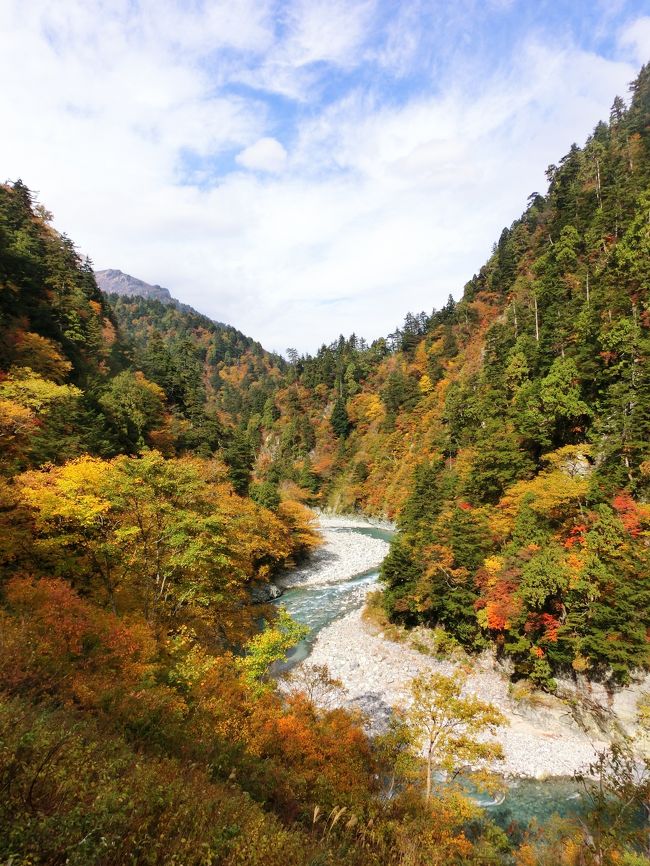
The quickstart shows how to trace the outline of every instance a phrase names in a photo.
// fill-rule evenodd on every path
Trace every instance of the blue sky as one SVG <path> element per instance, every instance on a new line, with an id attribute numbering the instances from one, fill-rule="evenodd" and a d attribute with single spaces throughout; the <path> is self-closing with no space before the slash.
<path id="1" fill-rule="evenodd" d="M 6 0 L 0 7 L 0 110 L 4 127 L 0 142 L 1 173 L 10 180 L 21 176 L 55 215 L 55 226 L 68 233 L 99 268 L 114 267 L 170 288 L 175 295 L 217 319 L 230 322 L 277 351 L 293 345 L 304 352 L 352 331 L 370 338 L 391 332 L 407 312 L 441 306 L 483 264 L 502 228 L 520 214 L 530 192 L 545 189 L 544 169 L 588 135 L 650 55 L 650 14 L 639 0 L 552 2 L 528 0 L 462 0 L 447 2 L 364 0 L 287 0 L 233 0 L 229 2 L 149 0 Z"/>

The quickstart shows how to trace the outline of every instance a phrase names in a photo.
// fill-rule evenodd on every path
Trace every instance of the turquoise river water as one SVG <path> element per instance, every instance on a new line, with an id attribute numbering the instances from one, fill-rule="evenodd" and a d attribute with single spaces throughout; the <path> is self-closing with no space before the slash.
<path id="1" fill-rule="evenodd" d="M 308 657 L 319 631 L 335 620 L 361 606 L 367 589 L 378 581 L 379 572 L 374 569 L 358 574 L 351 575 L 348 579 L 329 585 L 299 586 L 286 590 L 277 603 L 284 605 L 294 618 L 310 628 L 310 634 L 288 656 L 284 669 L 289 669 Z M 495 802 L 477 797 L 477 802 L 484 806 L 495 821 L 505 828 L 526 827 L 532 820 L 543 826 L 554 815 L 565 817 L 582 812 L 584 805 L 577 784 L 571 779 L 558 778 L 541 781 L 525 779 L 509 781 L 506 794 L 502 801 Z M 394 533 L 388 530 L 374 527 L 359 527 L 352 530 L 357 533 L 390 541 Z"/>

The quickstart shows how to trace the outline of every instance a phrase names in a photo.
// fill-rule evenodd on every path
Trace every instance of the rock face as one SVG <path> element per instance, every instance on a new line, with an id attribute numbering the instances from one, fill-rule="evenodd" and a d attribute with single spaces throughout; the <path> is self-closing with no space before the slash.
<path id="1" fill-rule="evenodd" d="M 571 709 L 572 715 L 583 729 L 596 737 L 604 735 L 608 738 L 625 737 L 633 738 L 637 749 L 646 756 L 650 755 L 650 739 L 648 729 L 639 723 L 640 709 L 647 704 L 650 693 L 650 674 L 639 674 L 628 687 L 620 688 L 609 688 L 604 684 L 592 681 L 583 675 L 579 675 L 573 680 L 558 678 L 557 693 Z"/>
<path id="2" fill-rule="evenodd" d="M 107 269 L 95 272 L 95 278 L 100 289 L 105 292 L 128 296 L 136 296 L 148 299 L 155 299 L 167 304 L 175 303 L 168 289 L 157 285 L 152 285 L 119 270 L 113 269 Z"/>

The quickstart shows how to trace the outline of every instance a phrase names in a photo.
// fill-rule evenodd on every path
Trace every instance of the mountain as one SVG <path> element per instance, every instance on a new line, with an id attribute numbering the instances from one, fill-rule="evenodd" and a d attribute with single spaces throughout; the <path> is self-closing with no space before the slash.
<path id="1" fill-rule="evenodd" d="M 650 603 L 650 155 L 650 66 L 644 67 L 633 85 L 630 106 L 616 98 L 608 122 L 599 122 L 582 149 L 574 144 L 558 165 L 549 166 L 547 194 L 533 193 L 521 217 L 503 230 L 487 263 L 469 281 L 458 304 L 452 299 L 439 311 L 407 316 L 403 326 L 370 346 L 355 336 L 322 347 L 315 356 L 295 357 L 283 385 L 274 394 L 274 420 L 261 420 L 257 483 L 286 479 L 304 485 L 324 507 L 397 517 L 401 530 L 383 567 L 385 611 L 396 623 L 442 627 L 444 638 L 474 650 L 492 647 L 512 664 L 516 675 L 553 690 L 556 676 L 583 672 L 611 683 L 628 681 L 635 670 L 649 665 Z"/>
<path id="2" fill-rule="evenodd" d="M 171 296 L 168 289 L 150 285 L 117 269 L 95 272 L 97 283 L 105 295 L 123 341 L 131 364 L 145 372 L 149 379 L 164 389 L 170 408 L 188 419 L 207 410 L 218 417 L 226 428 L 245 427 L 251 415 L 262 411 L 287 365 L 281 357 L 266 351 L 259 343 L 232 326 L 214 321 Z"/>
<path id="3" fill-rule="evenodd" d="M 629 107 L 619 98 L 586 142 L 548 169 L 548 191 L 532 194 L 520 218 L 503 230 L 487 262 L 441 310 L 407 315 L 401 328 L 369 345 L 354 334 L 284 363 L 249 338 L 170 299 L 100 292 L 92 269 L 21 182 L 0 185 L 0 725 L 4 763 L 0 818 L 0 861 L 42 864 L 190 863 L 379 866 L 457 862 L 647 864 L 645 827 L 637 820 L 648 800 L 648 775 L 622 742 L 603 754 L 582 783 L 587 805 L 576 822 L 557 824 L 557 835 L 500 831 L 453 787 L 436 787 L 427 803 L 416 785 L 422 737 L 432 718 L 459 736 L 448 738 L 449 758 L 466 764 L 478 718 L 492 708 L 459 698 L 453 681 L 440 676 L 414 684 L 415 707 L 382 736 L 369 742 L 356 713 L 312 703 L 308 695 L 338 688 L 322 668 L 306 672 L 302 691 L 275 690 L 269 666 L 305 633 L 279 609 L 253 605 L 253 590 L 317 543 L 304 502 L 395 517 L 400 530 L 382 567 L 383 592 L 367 613 L 406 627 L 426 626 L 428 651 L 444 657 L 490 650 L 518 682 L 511 692 L 525 714 L 544 704 L 535 688 L 556 691 L 568 680 L 591 697 L 604 688 L 613 706 L 619 685 L 641 680 L 650 668 L 650 76 L 647 65 L 634 83 Z M 648 723 L 648 695 L 637 687 L 639 724 Z"/>
<path id="4" fill-rule="evenodd" d="M 168 289 L 157 285 L 152 285 L 114 268 L 94 272 L 97 284 L 102 291 L 123 296 L 134 296 L 157 300 L 166 304 L 175 302 Z"/>
<path id="5" fill-rule="evenodd" d="M 129 344 L 128 354 L 131 363 L 165 391 L 168 404 L 175 414 L 196 420 L 196 410 L 218 416 L 224 428 L 246 427 L 251 414 L 262 412 L 267 400 L 281 378 L 286 365 L 282 358 L 266 351 L 260 344 L 232 326 L 215 322 L 192 308 L 175 300 L 169 303 L 153 298 L 110 294 L 106 297 L 123 340 Z"/>

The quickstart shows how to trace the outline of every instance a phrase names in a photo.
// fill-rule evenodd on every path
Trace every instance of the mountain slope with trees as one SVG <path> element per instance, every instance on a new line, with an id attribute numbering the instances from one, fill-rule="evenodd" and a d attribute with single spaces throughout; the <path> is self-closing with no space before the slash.
<path id="1" fill-rule="evenodd" d="M 369 346 L 354 336 L 323 347 L 314 357 L 294 357 L 284 387 L 275 393 L 273 425 L 262 423 L 257 474 L 267 480 L 289 477 L 324 505 L 397 517 L 401 531 L 384 566 L 385 602 L 391 617 L 406 624 L 441 624 L 467 647 L 493 646 L 514 660 L 516 673 L 552 689 L 554 671 L 577 671 L 625 682 L 635 668 L 647 667 L 650 589 L 648 552 L 650 459 L 650 67 L 645 66 L 632 86 L 630 106 L 616 98 L 608 123 L 600 122 L 582 149 L 574 145 L 558 166 L 549 166 L 547 195 L 533 193 L 522 216 L 502 233 L 487 264 L 467 283 L 461 300 L 429 315 L 410 315 L 394 334 Z"/>
<path id="2" fill-rule="evenodd" d="M 553 690 L 555 674 L 581 673 L 617 686 L 648 666 L 650 619 L 650 371 L 650 66 L 634 82 L 629 108 L 620 98 L 586 143 L 549 168 L 547 195 L 533 194 L 522 217 L 502 233 L 486 265 L 468 282 L 461 300 L 430 314 L 408 315 L 402 328 L 370 345 L 352 334 L 304 358 L 291 351 L 286 365 L 243 337 L 188 309 L 150 299 L 101 295 L 91 268 L 20 181 L 0 188 L 0 859 L 16 864 L 328 864 L 418 866 L 434 863 L 648 863 L 636 813 L 649 797 L 633 758 L 617 750 L 597 765 L 592 810 L 553 834 L 529 832 L 521 844 L 498 829 L 453 784 L 422 795 L 413 737 L 399 723 L 373 742 L 354 713 L 315 706 L 305 693 L 276 690 L 269 668 L 304 632 L 283 613 L 253 603 L 253 589 L 319 543 L 305 502 L 396 517 L 400 531 L 383 566 L 384 605 L 391 620 L 438 626 L 470 650 L 490 647 L 511 660 L 515 676 Z M 443 681 L 421 684 L 417 726 L 424 730 L 439 707 L 454 720 L 455 685 Z M 316 671 L 319 687 L 337 687 Z"/>
<path id="3" fill-rule="evenodd" d="M 165 864 L 242 866 L 246 864 L 423 864 L 435 857 L 473 859 L 474 839 L 487 851 L 506 844 L 479 812 L 455 792 L 435 794 L 436 821 L 413 781 L 404 777 L 404 793 L 387 801 L 382 794 L 382 779 L 397 774 L 398 750 L 370 742 L 356 713 L 318 707 L 300 690 L 287 694 L 276 689 L 268 671 L 305 632 L 278 608 L 252 603 L 271 576 L 319 543 L 310 514 L 286 486 L 274 496 L 246 496 L 253 455 L 248 435 L 209 392 L 189 400 L 203 384 L 205 365 L 180 367 L 186 391 L 167 390 L 169 368 L 137 355 L 140 323 L 127 333 L 97 287 L 90 264 L 79 257 L 71 241 L 58 234 L 24 183 L 0 185 L 0 728 L 0 861 L 23 866 Z M 177 361 L 172 335 L 177 328 L 188 339 L 187 357 L 200 356 L 203 329 L 208 351 L 216 332 L 197 315 L 145 300 L 145 330 L 172 311 L 153 347 Z M 234 377 L 249 349 L 218 370 Z M 414 834 L 422 837 L 417 855 L 411 853 Z"/>
<path id="4" fill-rule="evenodd" d="M 170 403 L 182 414 L 189 417 L 195 408 L 209 406 L 227 426 L 245 426 L 251 414 L 262 411 L 269 394 L 286 366 L 282 358 L 265 351 L 262 346 L 233 327 L 214 322 L 186 305 L 175 302 L 166 303 L 156 299 L 108 294 L 107 299 L 123 338 L 130 343 L 130 361 L 164 389 Z"/>

